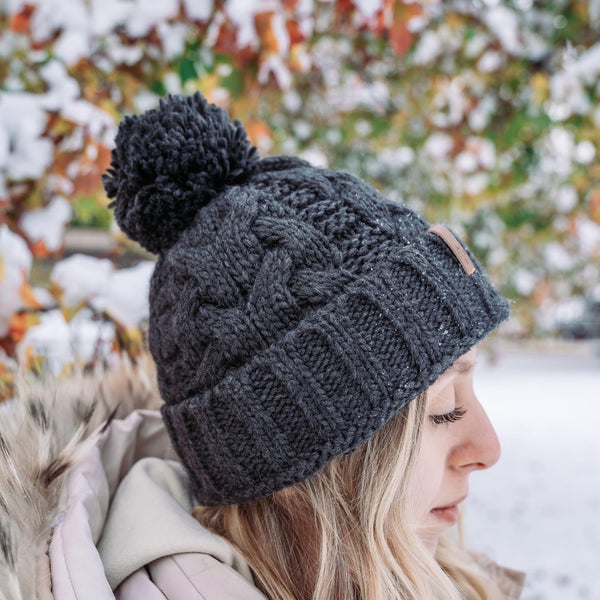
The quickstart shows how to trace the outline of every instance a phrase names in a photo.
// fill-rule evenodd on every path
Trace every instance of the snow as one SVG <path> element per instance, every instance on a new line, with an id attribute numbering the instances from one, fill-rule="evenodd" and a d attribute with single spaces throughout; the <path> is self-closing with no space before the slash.
<path id="1" fill-rule="evenodd" d="M 547 51 L 547 47 L 543 40 L 532 32 L 520 27 L 521 23 L 521 19 L 517 13 L 506 6 L 498 3 L 493 3 L 496 4 L 483 13 L 483 21 L 494 35 L 496 36 L 505 51 L 516 56 L 522 56 L 529 59 L 536 60 L 540 60 Z"/>
<path id="2" fill-rule="evenodd" d="M 77 313 L 70 323 L 70 331 L 71 343 L 77 358 L 85 364 L 89 364 L 95 357 L 99 356 L 106 357 L 111 351 L 113 342 L 115 335 L 115 325 L 109 322 L 94 320 L 92 311 L 89 309 L 83 309 Z"/>
<path id="3" fill-rule="evenodd" d="M 564 213 L 570 212 L 577 205 L 578 199 L 578 193 L 574 186 L 567 184 L 562 184 L 556 191 L 556 195 L 554 199 L 555 204 L 558 211 Z"/>
<path id="4" fill-rule="evenodd" d="M 462 186 L 465 193 L 469 195 L 477 195 L 484 191 L 487 187 L 489 183 L 489 176 L 485 173 L 479 172 L 467 177 L 465 177 Z"/>
<path id="5" fill-rule="evenodd" d="M 72 215 L 72 211 L 70 203 L 64 198 L 60 197 L 55 197 L 46 207 L 25 213 L 21 219 L 20 225 L 23 230 L 31 242 L 43 241 L 46 249 L 52 252 L 59 250 L 61 246 L 65 227 L 70 220 Z"/>
<path id="6" fill-rule="evenodd" d="M 63 292 L 63 301 L 65 305 L 73 307 L 95 296 L 102 294 L 109 284 L 109 279 L 114 269 L 112 263 L 107 259 L 101 259 L 81 254 L 76 254 L 55 264 L 50 275 L 50 281 L 60 287 Z"/>
<path id="7" fill-rule="evenodd" d="M 57 309 L 40 314 L 40 323 L 28 329 L 24 337 L 18 345 L 17 354 L 21 364 L 27 364 L 27 355 L 30 351 L 35 355 L 44 356 L 45 366 L 53 375 L 61 374 L 65 368 L 75 363 L 82 364 L 91 362 L 94 357 L 107 358 L 112 352 L 112 345 L 115 333 L 115 328 L 114 324 L 99 320 L 94 320 L 92 311 L 88 309 L 80 310 L 71 321 L 67 322 L 61 310 Z"/>
<path id="8" fill-rule="evenodd" d="M 32 21 L 32 32 L 34 40 L 40 41 L 44 41 L 48 39 L 58 30 L 72 31 L 85 30 L 87 27 L 88 18 L 86 12 L 86 8 L 83 2 L 79 1 L 64 2 L 64 0 L 38 0 L 30 3 L 37 7 L 33 14 Z"/>
<path id="9" fill-rule="evenodd" d="M 329 166 L 327 156 L 319 149 L 314 147 L 312 148 L 308 148 L 301 153 L 300 157 L 309 162 L 312 166 L 326 168 Z"/>
<path id="10" fill-rule="evenodd" d="M 517 55 L 522 51 L 522 46 L 519 37 L 519 19 L 517 14 L 505 6 L 496 6 L 484 13 L 483 19 L 486 24 L 499 40 L 504 49 L 508 52 Z"/>
<path id="11" fill-rule="evenodd" d="M 566 271 L 572 268 L 574 263 L 572 258 L 560 243 L 556 242 L 552 242 L 547 244 L 544 250 L 544 255 L 546 266 L 550 272 Z"/>
<path id="12" fill-rule="evenodd" d="M 99 38 L 106 36 L 115 30 L 117 26 L 126 22 L 129 16 L 135 10 L 135 6 L 133 2 L 126 0 L 90 0 L 91 8 L 90 18 L 91 32 Z"/>
<path id="13" fill-rule="evenodd" d="M 537 283 L 537 277 L 530 271 L 524 268 L 520 268 L 513 274 L 513 283 L 516 290 L 521 296 L 529 296 L 534 290 Z"/>
<path id="14" fill-rule="evenodd" d="M 62 372 L 65 365 L 73 361 L 73 355 L 71 347 L 71 338 L 69 325 L 65 319 L 61 310 L 57 309 L 40 313 L 40 323 L 29 328 L 17 347 L 18 364 L 24 365 L 28 363 L 27 356 L 30 351 L 34 356 L 39 355 L 44 357 L 46 366 L 52 374 L 56 375 Z"/>
<path id="15" fill-rule="evenodd" d="M 414 162 L 415 158 L 415 151 L 410 147 L 406 146 L 402 146 L 397 148 L 386 148 L 379 153 L 378 160 L 382 165 L 390 169 L 396 169 L 403 168 Z"/>
<path id="16" fill-rule="evenodd" d="M 576 161 L 582 164 L 588 164 L 592 162 L 595 157 L 596 152 L 595 147 L 590 141 L 586 140 L 578 143 L 576 147 L 574 156 Z"/>
<path id="17" fill-rule="evenodd" d="M 254 23 L 254 16 L 259 10 L 260 4 L 270 4 L 273 9 L 272 3 L 265 2 L 261 0 L 227 0 L 225 4 L 225 11 L 232 22 L 238 26 L 237 41 L 238 47 L 243 47 L 248 46 L 254 48 L 258 47 L 259 42 Z M 267 11 L 267 6 L 262 9 Z"/>
<path id="18" fill-rule="evenodd" d="M 600 374 L 600 358 L 588 352 L 541 355 L 512 352 L 502 352 L 496 366 L 480 361 L 475 376 L 475 389 L 499 436 L 503 449 L 502 458 L 492 469 L 473 474 L 471 478 L 471 492 L 466 504 L 466 537 L 468 545 L 489 554 L 500 563 L 528 573 L 523 600 L 572 600 L 583 598 L 594 600 L 600 598 L 597 564 L 600 553 L 600 478 L 600 438 L 598 434 Z"/>
<path id="19" fill-rule="evenodd" d="M 164 55 L 167 60 L 171 60 L 177 56 L 183 54 L 188 30 L 188 25 L 184 23 L 176 23 L 172 24 L 165 22 L 160 22 L 157 27 L 157 31 L 161 39 L 161 44 L 163 49 Z"/>
<path id="20" fill-rule="evenodd" d="M 0 173 L 5 170 L 7 179 L 15 181 L 26 179 L 36 179 L 42 176 L 52 159 L 53 151 L 53 145 L 50 139 L 40 137 L 46 128 L 47 120 L 47 113 L 40 107 L 39 98 L 32 94 L 20 93 L 0 92 Z"/>
<path id="21" fill-rule="evenodd" d="M 62 60 L 65 64 L 70 65 L 77 63 L 80 59 L 88 57 L 91 52 L 91 40 L 89 34 L 82 30 L 67 30 L 60 35 L 53 48 L 53 55 Z"/>
<path id="22" fill-rule="evenodd" d="M 455 159 L 455 168 L 460 172 L 465 173 L 469 173 L 474 171 L 478 168 L 477 160 L 476 156 L 472 153 L 467 151 L 463 151 L 458 154 Z"/>
<path id="23" fill-rule="evenodd" d="M 576 223 L 577 239 L 581 254 L 586 257 L 589 257 L 596 253 L 600 254 L 600 226 L 594 222 L 582 216 Z"/>
<path id="24" fill-rule="evenodd" d="M 155 0 L 136 0 L 128 17 L 126 27 L 128 34 L 132 37 L 143 37 L 149 32 L 151 28 L 157 25 L 161 22 L 166 21 L 178 12 L 179 4 L 179 0 L 162 0 L 158 2 Z"/>
<path id="25" fill-rule="evenodd" d="M 69 76 L 65 65 L 54 59 L 39 69 L 40 76 L 47 82 L 49 89 L 46 93 L 39 96 L 40 105 L 46 109 L 52 111 L 61 111 L 66 104 L 80 97 L 81 93 L 79 85 L 75 79 Z"/>
<path id="26" fill-rule="evenodd" d="M 262 60 L 257 76 L 258 82 L 263 85 L 267 83 L 270 73 L 273 73 L 280 89 L 285 90 L 290 89 L 292 82 L 292 76 L 282 57 L 275 54 L 271 54 Z"/>
<path id="27" fill-rule="evenodd" d="M 473 59 L 481 54 L 488 45 L 490 41 L 490 36 L 478 31 L 474 33 L 472 38 L 466 41 L 464 48 L 464 53 L 467 58 Z"/>
<path id="28" fill-rule="evenodd" d="M 292 88 L 282 95 L 281 101 L 284 108 L 288 111 L 292 113 L 298 113 L 302 106 L 302 97 L 296 90 Z"/>
<path id="29" fill-rule="evenodd" d="M 470 101 L 466 93 L 467 82 L 465 77 L 458 75 L 447 82 L 441 83 L 439 87 L 440 89 L 433 101 L 432 106 L 440 111 L 435 113 L 430 117 L 435 126 L 444 128 L 456 125 L 460 123 L 469 109 Z"/>
<path id="30" fill-rule="evenodd" d="M 106 112 L 87 101 L 81 99 L 77 99 L 70 102 L 63 106 L 62 111 L 63 117 L 79 125 L 84 126 L 91 136 L 97 139 L 106 145 L 111 144 L 116 132 L 116 126 L 113 118 Z"/>
<path id="31" fill-rule="evenodd" d="M 213 10 L 213 0 L 183 0 L 183 5 L 187 16 L 193 20 L 206 21 L 210 18 Z"/>
<path id="32" fill-rule="evenodd" d="M 423 148 L 425 153 L 430 157 L 436 159 L 445 158 L 450 153 L 453 148 L 454 144 L 452 137 L 446 133 L 436 132 L 430 135 L 426 141 Z"/>
<path id="33" fill-rule="evenodd" d="M 91 304 L 96 311 L 104 311 L 124 326 L 129 327 L 134 327 L 139 325 L 141 321 L 147 317 L 149 309 L 148 302 L 148 295 L 150 279 L 154 269 L 154 261 L 145 261 L 133 267 L 117 270 L 108 274 L 106 285 L 92 298 Z"/>
<path id="34" fill-rule="evenodd" d="M 356 5 L 359 10 L 365 17 L 370 18 L 374 16 L 380 8 L 382 3 L 381 0 L 354 0 L 354 4 Z"/>
<path id="35" fill-rule="evenodd" d="M 556 126 L 551 129 L 549 135 L 541 142 L 547 147 L 542 150 L 540 162 L 540 171 L 544 174 L 550 176 L 557 176 L 567 177 L 571 174 L 573 157 L 575 150 L 575 143 L 573 133 L 563 127 Z"/>
<path id="36" fill-rule="evenodd" d="M 473 131 L 481 131 L 486 127 L 487 127 L 496 108 L 497 102 L 496 98 L 491 93 L 482 98 L 476 106 L 476 107 L 469 111 L 467 118 L 470 126 Z"/>
<path id="37" fill-rule="evenodd" d="M 550 80 L 550 90 L 552 102 L 548 109 L 548 114 L 556 120 L 564 120 L 572 114 L 588 114 L 593 105 L 584 87 L 595 84 L 600 73 L 600 43 L 597 43 L 575 59 L 569 55 L 564 60 L 564 68 L 553 74 Z"/>
<path id="38" fill-rule="evenodd" d="M 27 281 L 32 264 L 32 255 L 23 239 L 9 229 L 7 225 L 1 225 L 0 230 L 0 337 L 5 336 L 8 330 L 10 319 L 16 310 L 20 308 L 23 304 L 20 292 L 21 286 Z"/>
<path id="39" fill-rule="evenodd" d="M 477 63 L 477 69 L 483 73 L 487 73 L 495 71 L 502 67 L 504 62 L 504 56 L 499 52 L 491 50 L 487 50 L 480 58 Z"/>
<path id="40" fill-rule="evenodd" d="M 443 50 L 442 44 L 437 33 L 431 30 L 427 30 L 422 35 L 415 49 L 413 57 L 413 62 L 417 65 L 425 65 L 430 63 L 440 56 Z"/>

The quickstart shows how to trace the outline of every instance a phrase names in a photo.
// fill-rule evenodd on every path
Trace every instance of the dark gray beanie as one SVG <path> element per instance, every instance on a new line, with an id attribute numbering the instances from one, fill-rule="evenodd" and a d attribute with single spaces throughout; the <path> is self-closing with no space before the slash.
<path id="1" fill-rule="evenodd" d="M 293 156 L 260 159 L 239 121 L 231 122 L 226 113 L 197 94 L 190 97 L 170 97 L 156 110 L 125 119 L 119 127 L 111 168 L 103 179 L 120 227 L 132 238 L 159 255 L 151 283 L 149 346 L 157 366 L 159 386 L 165 403 L 162 413 L 175 447 L 189 473 L 197 500 L 205 505 L 250 502 L 308 478 L 336 456 L 349 452 L 364 442 L 451 365 L 508 317 L 509 309 L 470 254 L 445 226 L 430 226 L 410 209 L 387 200 L 368 184 L 347 173 L 313 167 Z"/>

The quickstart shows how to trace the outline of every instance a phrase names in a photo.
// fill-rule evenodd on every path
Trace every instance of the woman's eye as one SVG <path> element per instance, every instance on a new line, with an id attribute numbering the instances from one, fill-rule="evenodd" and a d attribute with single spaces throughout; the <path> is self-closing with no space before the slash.
<path id="1" fill-rule="evenodd" d="M 444 414 L 436 415 L 430 415 L 430 418 L 434 424 L 439 425 L 445 423 L 451 423 L 455 422 L 459 420 L 465 415 L 467 411 L 462 406 L 458 406 L 450 412 Z"/>

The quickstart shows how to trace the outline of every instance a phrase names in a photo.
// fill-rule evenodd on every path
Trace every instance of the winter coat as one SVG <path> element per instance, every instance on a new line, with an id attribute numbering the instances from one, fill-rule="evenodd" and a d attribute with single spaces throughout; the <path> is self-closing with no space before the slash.
<path id="1" fill-rule="evenodd" d="M 27 384 L 21 382 L 16 398 L 0 406 L 0 600 L 107 600 L 113 598 L 155 600 L 265 600 L 264 595 L 256 588 L 248 562 L 225 540 L 209 532 L 192 517 L 193 499 L 188 492 L 187 477 L 172 448 L 158 409 L 160 402 L 150 361 L 146 361 L 141 369 L 127 363 L 118 371 L 92 376 L 78 376 L 62 382 L 54 380 Z M 523 577 L 489 562 L 487 568 L 505 589 L 507 599 L 519 598 Z"/>

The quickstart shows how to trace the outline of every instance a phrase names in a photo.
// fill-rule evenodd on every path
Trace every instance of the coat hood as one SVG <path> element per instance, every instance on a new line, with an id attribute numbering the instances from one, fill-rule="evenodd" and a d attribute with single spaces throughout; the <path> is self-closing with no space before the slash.
<path id="1" fill-rule="evenodd" d="M 16 397 L 0 406 L 0 600 L 99 599 L 135 597 L 165 598 L 152 581 L 158 579 L 177 588 L 173 597 L 201 597 L 187 593 L 182 586 L 198 584 L 219 593 L 235 588 L 237 596 L 255 600 L 265 599 L 255 588 L 248 564 L 230 544 L 206 530 L 191 515 L 194 504 L 184 469 L 178 461 L 158 409 L 161 404 L 151 360 L 145 357 L 135 367 L 126 359 L 118 370 L 87 375 L 79 374 L 62 381 L 52 377 L 19 382 Z"/>

